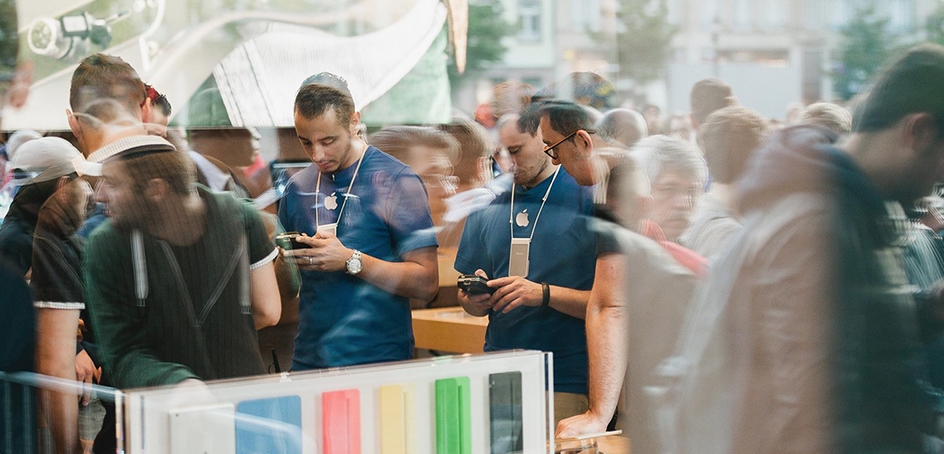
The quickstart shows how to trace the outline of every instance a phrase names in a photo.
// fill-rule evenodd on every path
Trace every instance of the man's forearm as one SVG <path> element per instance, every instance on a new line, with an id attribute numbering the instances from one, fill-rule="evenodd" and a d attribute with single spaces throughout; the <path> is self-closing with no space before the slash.
<path id="1" fill-rule="evenodd" d="M 586 319 L 589 367 L 589 407 L 591 412 L 601 418 L 610 418 L 615 412 L 627 365 L 628 337 L 625 307 L 607 307 L 600 309 L 590 308 Z"/>
<path id="2" fill-rule="evenodd" d="M 591 291 L 589 290 L 578 290 L 564 287 L 550 286 L 550 299 L 549 306 L 557 311 L 576 318 L 585 319 L 587 312 L 587 305 Z"/>
<path id="3" fill-rule="evenodd" d="M 435 247 L 426 247 L 404 254 L 404 262 L 389 262 L 364 254 L 362 256 L 363 270 L 357 275 L 364 280 L 390 293 L 427 302 L 432 300 L 438 291 L 439 282 L 438 271 L 438 265 Z"/>

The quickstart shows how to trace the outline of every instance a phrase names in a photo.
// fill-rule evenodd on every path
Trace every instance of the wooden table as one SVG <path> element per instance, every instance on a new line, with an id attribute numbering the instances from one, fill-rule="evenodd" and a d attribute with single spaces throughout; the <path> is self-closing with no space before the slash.
<path id="1" fill-rule="evenodd" d="M 600 438 L 598 441 L 598 448 L 601 453 L 606 454 L 630 454 L 630 441 L 628 437 L 620 435 L 618 436 L 613 436 Z"/>
<path id="2" fill-rule="evenodd" d="M 416 348 L 434 350 L 455 353 L 483 353 L 485 333 L 488 322 L 487 317 L 474 317 L 467 314 L 461 307 L 449 307 L 441 308 L 417 310 L 412 311 L 413 327 Z"/>

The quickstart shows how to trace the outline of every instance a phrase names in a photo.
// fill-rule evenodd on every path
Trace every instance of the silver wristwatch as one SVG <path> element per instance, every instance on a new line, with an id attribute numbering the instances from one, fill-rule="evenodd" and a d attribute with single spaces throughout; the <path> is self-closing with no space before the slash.
<path id="1" fill-rule="evenodd" d="M 353 254 L 346 262 L 346 272 L 351 275 L 356 275 L 361 272 L 363 268 L 362 258 L 362 253 L 355 249 Z"/>

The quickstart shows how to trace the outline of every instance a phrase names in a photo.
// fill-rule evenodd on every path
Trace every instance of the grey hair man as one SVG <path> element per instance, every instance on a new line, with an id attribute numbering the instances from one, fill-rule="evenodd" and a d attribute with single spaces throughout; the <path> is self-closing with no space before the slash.
<path id="1" fill-rule="evenodd" d="M 652 208 L 649 219 L 661 228 L 667 241 L 676 242 L 681 234 L 691 225 L 697 205 L 703 195 L 707 172 L 705 162 L 699 149 L 689 141 L 678 138 L 659 135 L 649 137 L 637 143 L 631 153 L 638 158 L 651 184 Z"/>

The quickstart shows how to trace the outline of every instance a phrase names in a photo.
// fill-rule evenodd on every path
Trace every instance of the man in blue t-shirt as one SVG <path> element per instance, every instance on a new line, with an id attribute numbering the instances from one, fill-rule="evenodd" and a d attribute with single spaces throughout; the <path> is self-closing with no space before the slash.
<path id="1" fill-rule="evenodd" d="M 529 126 L 513 115 L 503 117 L 499 125 L 500 139 L 514 162 L 514 190 L 498 197 L 485 209 L 470 216 L 464 229 L 455 264 L 455 269 L 464 274 L 477 274 L 489 280 L 487 285 L 496 290 L 491 294 L 471 294 L 460 290 L 458 298 L 463 308 L 473 316 L 489 316 L 485 350 L 490 351 L 521 348 L 554 352 L 555 421 L 587 411 L 588 363 L 584 319 L 590 291 L 593 284 L 596 255 L 595 235 L 589 229 L 593 200 L 590 188 L 583 188 L 561 167 L 552 165 L 550 157 L 543 152 L 543 143 L 536 123 Z"/>
<path id="2" fill-rule="evenodd" d="M 426 190 L 420 178 L 405 165 L 359 138 L 356 131 L 360 116 L 346 87 L 307 82 L 298 91 L 295 102 L 295 128 L 302 146 L 314 164 L 294 176 L 287 187 L 278 216 L 285 230 L 301 232 L 298 242 L 308 247 L 285 251 L 286 257 L 293 257 L 301 272 L 300 319 L 292 366 L 293 370 L 301 370 L 412 359 L 414 346 L 409 298 L 430 301 L 438 290 L 437 244 L 433 230 Z"/>

